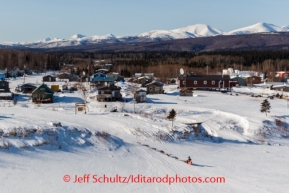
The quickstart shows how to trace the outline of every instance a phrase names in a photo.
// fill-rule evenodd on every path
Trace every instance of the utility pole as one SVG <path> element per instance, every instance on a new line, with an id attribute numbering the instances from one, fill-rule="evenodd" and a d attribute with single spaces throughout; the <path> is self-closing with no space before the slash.
<path id="1" fill-rule="evenodd" d="M 25 84 L 25 71 L 26 65 L 24 65 L 24 72 L 23 77 L 24 75 L 24 80 L 23 84 Z"/>

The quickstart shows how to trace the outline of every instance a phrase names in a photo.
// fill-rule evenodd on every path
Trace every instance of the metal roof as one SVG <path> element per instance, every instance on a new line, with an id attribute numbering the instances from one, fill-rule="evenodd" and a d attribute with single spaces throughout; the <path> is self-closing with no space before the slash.
<path id="1" fill-rule="evenodd" d="M 184 78 L 187 80 L 230 80 L 230 76 L 228 75 L 189 75 Z M 180 77 L 179 78 L 180 80 Z"/>
<path id="2" fill-rule="evenodd" d="M 146 86 L 154 84 L 159 86 L 163 86 L 164 84 L 162 82 L 158 82 L 157 81 L 150 83 L 146 84 Z"/>

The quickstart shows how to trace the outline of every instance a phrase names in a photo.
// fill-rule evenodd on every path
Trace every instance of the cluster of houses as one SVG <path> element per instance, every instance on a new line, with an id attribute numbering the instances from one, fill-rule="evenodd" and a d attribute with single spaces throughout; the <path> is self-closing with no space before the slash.
<path id="1" fill-rule="evenodd" d="M 25 83 L 18 85 L 15 89 L 16 92 L 20 92 L 26 94 L 31 94 L 31 98 L 33 102 L 38 103 L 53 103 L 54 99 L 54 93 L 59 91 L 68 89 L 68 82 L 85 82 L 89 83 L 90 88 L 96 88 L 96 100 L 100 102 L 119 101 L 123 101 L 121 93 L 121 88 L 115 85 L 116 82 L 125 82 L 124 77 L 114 72 L 110 72 L 106 69 L 98 69 L 92 76 L 88 76 L 84 74 L 82 77 L 67 72 L 63 72 L 58 74 L 48 74 L 42 77 L 42 84 Z M 138 102 L 146 102 L 146 94 L 159 94 L 163 93 L 163 83 L 154 81 L 154 73 L 136 73 L 133 79 L 133 82 L 140 84 L 147 89 L 140 88 L 134 92 L 134 99 Z M 10 90 L 8 81 L 6 81 L 6 74 L 2 77 L 1 75 L 0 78 L 2 79 L 0 83 L 0 99 L 12 100 L 14 94 Z M 62 89 L 60 89 L 56 82 L 62 82 Z M 50 87 L 43 83 L 50 83 L 56 83 L 56 85 L 54 84 Z M 72 88 L 70 86 L 70 91 Z"/>
<path id="2" fill-rule="evenodd" d="M 24 74 L 31 75 L 32 73 L 32 72 L 29 68 L 25 68 L 22 70 L 18 69 L 20 68 L 16 68 L 12 70 L 0 70 L 0 78 L 1 80 L 5 80 L 5 78 L 14 77 L 14 78 L 17 77 L 23 76 Z"/>
<path id="3" fill-rule="evenodd" d="M 29 83 L 18 85 L 14 91 L 25 93 L 30 93 L 33 102 L 49 103 L 53 103 L 54 93 L 59 91 L 68 89 L 68 82 L 85 82 L 89 83 L 90 88 L 96 88 L 96 100 L 100 102 L 119 101 L 123 101 L 121 93 L 121 88 L 115 85 L 116 82 L 125 82 L 124 77 L 114 72 L 110 72 L 106 69 L 99 69 L 91 76 L 85 75 L 85 73 L 80 77 L 77 75 L 66 72 L 63 72 L 56 75 L 50 74 L 43 76 L 42 79 L 43 84 L 38 84 Z M 192 96 L 192 90 L 197 89 L 204 89 L 209 90 L 213 89 L 224 90 L 230 90 L 232 87 L 237 85 L 242 86 L 246 86 L 261 83 L 264 79 L 264 74 L 250 71 L 240 71 L 231 68 L 222 71 L 224 72 L 220 75 L 197 75 L 193 73 L 187 74 L 181 74 L 178 78 L 177 83 L 180 89 L 180 96 Z M 134 92 L 134 99 L 138 102 L 146 102 L 146 94 L 160 94 L 164 93 L 162 82 L 155 81 L 154 73 L 135 73 L 134 77 L 127 81 L 139 84 L 147 89 L 140 88 Z M 9 83 L 6 79 L 7 71 L 4 73 L 0 73 L 0 99 L 5 99 L 9 100 L 13 99 L 14 95 L 9 88 Z M 282 91 L 289 91 L 289 86 L 284 84 L 285 85 L 265 85 L 269 88 Z M 60 90 L 59 85 L 52 85 L 49 88 L 44 82 L 65 82 Z M 285 72 L 281 72 L 275 75 L 284 78 L 289 77 L 289 73 Z"/>

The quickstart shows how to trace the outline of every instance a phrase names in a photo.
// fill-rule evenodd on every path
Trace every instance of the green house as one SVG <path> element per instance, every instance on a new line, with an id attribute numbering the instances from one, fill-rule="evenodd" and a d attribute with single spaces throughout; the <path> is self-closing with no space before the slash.
<path id="1" fill-rule="evenodd" d="M 235 77 L 230 80 L 232 80 L 237 81 L 239 86 L 247 86 L 246 79 L 241 77 Z"/>
<path id="2" fill-rule="evenodd" d="M 49 88 L 46 84 L 43 84 L 41 85 L 32 92 L 32 101 L 36 103 L 53 103 L 54 93 L 54 91 Z"/>

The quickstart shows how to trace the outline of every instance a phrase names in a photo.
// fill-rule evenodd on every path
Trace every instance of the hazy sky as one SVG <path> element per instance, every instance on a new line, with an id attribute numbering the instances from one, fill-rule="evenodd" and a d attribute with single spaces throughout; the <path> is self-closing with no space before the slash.
<path id="1" fill-rule="evenodd" d="M 0 42 L 27 42 L 36 41 L 48 37 L 68 38 L 75 34 L 82 34 L 87 36 L 98 35 L 105 35 L 111 33 L 116 36 L 137 35 L 141 33 L 153 30 L 169 30 L 201 23 L 206 24 L 224 31 L 228 31 L 262 22 L 272 23 L 278 26 L 289 25 L 289 0 L 0 0 Z"/>

